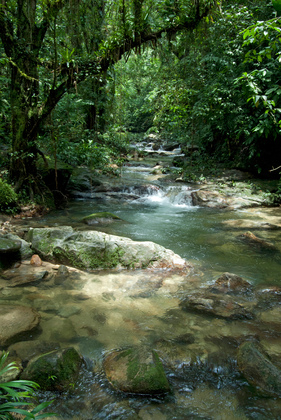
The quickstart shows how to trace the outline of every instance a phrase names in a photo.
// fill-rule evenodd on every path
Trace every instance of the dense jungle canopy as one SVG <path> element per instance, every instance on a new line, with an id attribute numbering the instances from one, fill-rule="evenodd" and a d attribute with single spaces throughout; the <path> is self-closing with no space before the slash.
<path id="1" fill-rule="evenodd" d="M 218 162 L 224 161 L 233 166 L 252 171 L 265 177 L 279 175 L 281 143 L 280 131 L 281 121 L 281 74 L 280 69 L 281 55 L 280 0 L 55 0 L 0 0 L 0 103 L 1 187 L 3 191 L 2 210 L 19 199 L 46 200 L 47 191 L 60 189 L 57 168 L 81 165 L 104 169 L 109 162 L 120 163 L 131 141 L 136 137 L 154 133 L 167 140 L 180 143 L 183 150 L 189 145 L 197 145 L 201 155 L 206 154 Z M 53 181 L 42 175 L 52 171 Z"/>

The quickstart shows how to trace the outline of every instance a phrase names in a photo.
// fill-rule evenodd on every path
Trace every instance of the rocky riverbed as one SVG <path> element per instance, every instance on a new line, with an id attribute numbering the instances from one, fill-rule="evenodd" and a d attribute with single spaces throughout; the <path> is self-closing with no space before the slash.
<path id="1" fill-rule="evenodd" d="M 0 244 L 2 267 L 0 282 L 0 337 L 2 350 L 8 350 L 11 358 L 17 362 L 24 377 L 28 377 L 38 359 L 49 367 L 42 375 L 48 385 L 46 392 L 57 393 L 52 411 L 56 411 L 60 418 L 73 419 L 104 418 L 153 419 L 181 419 L 188 414 L 191 418 L 234 419 L 255 418 L 256 413 L 277 419 L 281 409 L 280 392 L 280 319 L 281 290 L 277 281 L 253 281 L 253 276 L 222 270 L 215 266 L 205 266 L 203 254 L 202 261 L 190 260 L 151 241 L 138 241 L 111 234 L 109 230 L 131 227 L 132 223 L 119 216 L 113 220 L 107 216 L 88 224 L 82 218 L 92 215 L 92 211 L 76 220 L 71 214 L 50 218 L 2 219 Z M 240 247 L 245 253 L 272 261 L 272 273 L 279 268 L 281 216 L 280 208 L 264 207 L 266 194 L 258 190 L 255 196 L 248 180 L 233 172 L 219 181 L 206 181 L 186 186 L 179 205 L 195 204 L 195 209 L 209 208 L 213 213 L 216 208 L 220 230 L 212 228 L 203 243 L 210 243 L 230 260 Z M 131 190 L 132 185 L 123 179 L 102 181 L 94 192 L 98 200 L 105 199 L 106 207 L 111 207 L 115 199 L 126 192 L 125 205 L 139 200 L 144 191 L 151 191 L 157 198 L 167 181 L 165 174 L 150 174 L 142 188 Z M 58 370 L 65 353 L 74 358 L 66 361 L 67 370 L 71 366 L 69 381 L 65 383 L 65 373 Z M 246 192 L 237 199 L 237 184 Z M 108 259 L 106 252 L 115 250 L 114 259 Z M 95 254 L 95 264 L 91 265 L 92 258 L 84 256 Z M 186 208 L 179 213 L 174 212 L 174 218 L 182 214 Z M 173 196 L 178 189 L 173 189 L 168 193 Z M 71 223 L 65 228 L 66 216 Z M 239 212 L 239 217 L 233 218 L 234 211 Z M 96 265 L 98 255 L 102 265 Z"/>

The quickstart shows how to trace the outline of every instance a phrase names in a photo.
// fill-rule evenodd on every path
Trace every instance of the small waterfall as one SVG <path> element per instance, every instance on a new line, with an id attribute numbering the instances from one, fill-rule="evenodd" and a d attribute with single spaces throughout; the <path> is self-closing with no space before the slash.
<path id="1" fill-rule="evenodd" d="M 136 201 L 141 201 L 148 204 L 169 205 L 169 206 L 182 207 L 186 208 L 193 207 L 191 195 L 192 189 L 186 186 L 170 186 L 166 188 L 153 185 L 146 185 L 144 186 L 130 187 L 129 191 L 125 189 L 126 194 L 130 191 L 131 195 L 139 195 L 139 199 Z"/>

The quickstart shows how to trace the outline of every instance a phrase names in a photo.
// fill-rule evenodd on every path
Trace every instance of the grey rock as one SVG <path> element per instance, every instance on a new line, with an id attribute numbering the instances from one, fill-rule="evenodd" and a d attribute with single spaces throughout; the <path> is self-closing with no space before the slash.
<path id="1" fill-rule="evenodd" d="M 30 230 L 30 238 L 32 242 L 32 248 L 45 259 L 53 260 L 63 264 L 84 269 L 115 268 L 114 267 L 131 269 L 142 268 L 165 269 L 182 269 L 187 268 L 186 261 L 172 251 L 152 242 L 140 242 L 134 241 L 128 238 L 111 235 L 96 231 L 75 232 L 71 227 L 62 227 L 58 228 L 50 228 L 42 229 L 38 228 Z"/>

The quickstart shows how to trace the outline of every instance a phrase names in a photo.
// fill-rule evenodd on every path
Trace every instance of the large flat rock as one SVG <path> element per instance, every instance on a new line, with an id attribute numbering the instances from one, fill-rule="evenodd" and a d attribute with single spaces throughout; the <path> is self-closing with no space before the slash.
<path id="1" fill-rule="evenodd" d="M 127 269 L 149 268 L 156 269 L 183 269 L 187 267 L 186 261 L 172 251 L 150 241 L 142 242 L 138 241 L 134 241 L 128 238 L 111 235 L 102 232 L 94 231 L 82 231 L 76 232 L 70 226 L 55 228 L 39 228 L 31 229 L 29 239 L 32 243 L 33 250 L 47 260 L 55 261 L 64 264 L 82 269 L 126 268 Z"/>
<path id="2" fill-rule="evenodd" d="M 22 306 L 8 305 L 0 305 L 0 346 L 4 347 L 18 341 L 19 338 L 23 338 L 27 334 L 28 334 L 38 326 L 40 321 L 40 316 L 38 312 L 34 309 L 29 307 Z"/>

